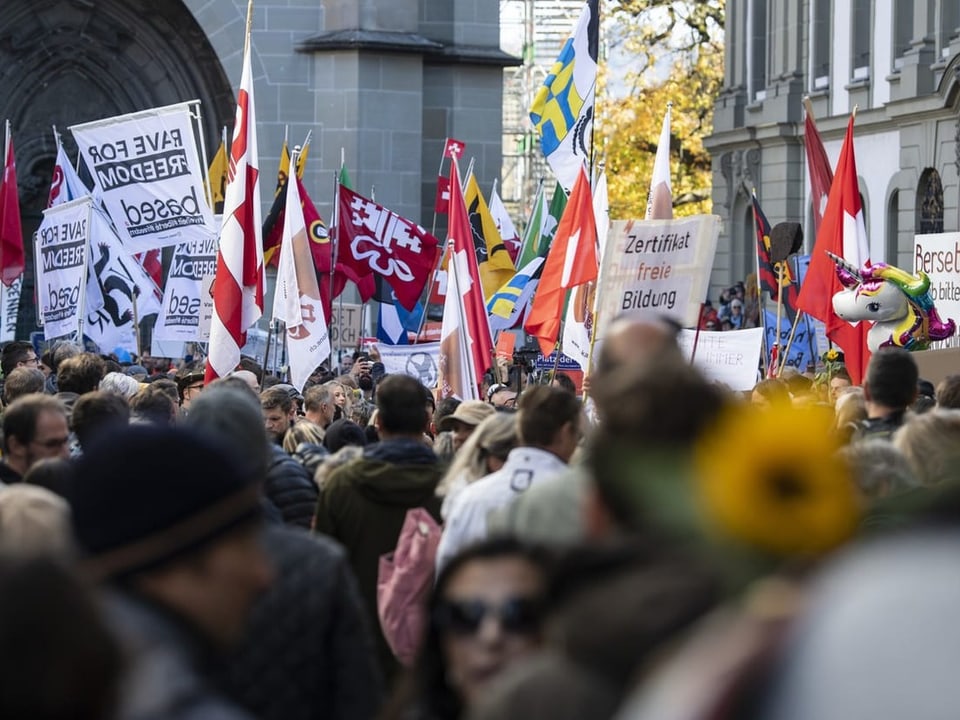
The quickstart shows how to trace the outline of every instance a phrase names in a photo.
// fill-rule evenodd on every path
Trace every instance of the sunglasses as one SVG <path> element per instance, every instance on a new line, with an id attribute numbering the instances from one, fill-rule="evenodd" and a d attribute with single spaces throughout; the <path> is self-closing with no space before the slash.
<path id="1" fill-rule="evenodd" d="M 437 609 L 435 619 L 439 628 L 444 631 L 457 635 L 467 636 L 476 634 L 487 617 L 494 616 L 504 632 L 517 635 L 532 635 L 539 631 L 542 605 L 539 600 L 532 598 L 510 598 L 498 605 L 492 605 L 480 600 L 450 601 L 443 601 Z"/>

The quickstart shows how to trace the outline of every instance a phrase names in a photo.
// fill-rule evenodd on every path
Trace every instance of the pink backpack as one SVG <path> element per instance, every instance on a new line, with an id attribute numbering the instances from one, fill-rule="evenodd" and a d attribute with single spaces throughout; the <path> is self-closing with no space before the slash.
<path id="1" fill-rule="evenodd" d="M 433 584 L 435 560 L 442 528 L 425 508 L 414 508 L 407 512 L 394 552 L 381 556 L 379 563 L 377 590 L 378 614 L 383 634 L 394 655 L 405 666 L 412 666 L 426 627 L 426 601 Z"/>

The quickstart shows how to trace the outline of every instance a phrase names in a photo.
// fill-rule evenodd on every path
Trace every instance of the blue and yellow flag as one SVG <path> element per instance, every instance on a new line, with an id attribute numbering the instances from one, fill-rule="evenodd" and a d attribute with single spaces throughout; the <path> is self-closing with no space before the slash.
<path id="1" fill-rule="evenodd" d="M 572 36 L 566 41 L 557 59 L 530 107 L 530 117 L 539 134 L 544 155 L 563 187 L 569 191 L 575 182 L 580 167 L 590 160 L 591 131 L 594 113 L 594 100 L 598 61 L 599 31 L 599 0 L 587 0 Z"/>
<path id="2" fill-rule="evenodd" d="M 538 256 L 525 265 L 505 284 L 494 293 L 487 304 L 487 311 L 490 317 L 491 330 L 495 331 L 514 327 L 520 319 L 529 304 L 537 286 L 545 259 Z"/>

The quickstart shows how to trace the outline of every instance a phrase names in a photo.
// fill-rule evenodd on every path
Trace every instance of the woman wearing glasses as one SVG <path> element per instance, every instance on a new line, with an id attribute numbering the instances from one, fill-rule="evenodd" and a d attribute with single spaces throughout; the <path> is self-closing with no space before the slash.
<path id="1" fill-rule="evenodd" d="M 384 717 L 407 720 L 454 720 L 465 717 L 492 680 L 517 661 L 529 655 L 539 647 L 549 561 L 545 553 L 511 538 L 497 538 L 470 547 L 450 561 L 440 574 L 428 605 L 429 621 L 422 648 L 410 676 L 403 682 Z"/>

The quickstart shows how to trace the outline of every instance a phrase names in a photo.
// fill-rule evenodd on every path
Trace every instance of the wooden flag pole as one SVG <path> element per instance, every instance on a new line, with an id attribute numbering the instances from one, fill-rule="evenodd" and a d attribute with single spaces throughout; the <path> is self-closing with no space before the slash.
<path id="1" fill-rule="evenodd" d="M 270 352 L 270 348 L 274 331 L 274 326 L 277 321 L 272 318 L 268 324 L 268 331 L 261 375 L 260 388 L 260 392 L 263 392 L 264 388 L 264 380 L 267 373 Z"/>
<path id="2" fill-rule="evenodd" d="M 701 331 L 701 322 L 705 303 L 701 303 L 700 306 L 698 316 L 697 327 L 695 333 L 693 347 L 691 354 L 690 362 L 691 366 L 693 365 L 695 358 Z"/>
<path id="3" fill-rule="evenodd" d="M 778 355 L 777 361 L 779 364 L 779 353 L 781 349 L 780 332 L 782 314 L 783 290 L 782 282 L 783 266 L 783 262 L 777 264 L 777 283 L 778 287 L 777 310 L 775 332 L 775 346 L 777 347 Z"/>

